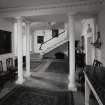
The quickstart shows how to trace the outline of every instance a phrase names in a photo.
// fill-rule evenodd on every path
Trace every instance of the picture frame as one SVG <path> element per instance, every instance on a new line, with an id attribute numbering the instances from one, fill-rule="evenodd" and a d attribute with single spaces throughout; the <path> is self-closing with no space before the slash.
<path id="1" fill-rule="evenodd" d="M 44 43 L 44 36 L 37 36 L 37 43 L 40 44 Z"/>
<path id="2" fill-rule="evenodd" d="M 58 37 L 59 32 L 58 29 L 52 29 L 52 35 L 53 39 L 54 37 Z"/>

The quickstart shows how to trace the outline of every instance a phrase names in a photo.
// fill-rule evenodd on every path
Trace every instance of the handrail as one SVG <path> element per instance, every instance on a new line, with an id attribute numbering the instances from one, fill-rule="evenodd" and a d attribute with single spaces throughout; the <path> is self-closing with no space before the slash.
<path id="1" fill-rule="evenodd" d="M 39 50 L 43 50 L 41 49 L 42 47 L 42 45 L 46 43 L 55 38 L 57 37 L 53 37 L 48 40 L 42 43 L 41 44 Z M 63 32 L 59 33 L 58 36 L 59 36 L 65 32 L 64 30 Z"/>
<path id="2" fill-rule="evenodd" d="M 64 38 L 63 40 L 55 44 L 51 47 L 46 48 L 46 50 L 44 50 L 43 54 L 47 53 L 49 49 L 50 52 L 52 48 L 53 49 L 64 43 L 68 41 L 67 38 Z"/>

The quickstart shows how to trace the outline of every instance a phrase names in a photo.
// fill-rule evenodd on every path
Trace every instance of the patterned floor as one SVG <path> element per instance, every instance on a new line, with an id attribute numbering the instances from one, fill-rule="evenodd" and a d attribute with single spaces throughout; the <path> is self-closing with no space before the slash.
<path id="1" fill-rule="evenodd" d="M 45 72 L 45 70 L 43 70 L 43 66 L 41 66 L 40 68 L 39 66 L 39 71 L 40 71 L 39 73 L 37 69 L 37 72 L 32 72 L 32 76 L 29 78 L 27 78 L 23 85 L 25 86 L 32 87 L 37 87 L 43 89 L 47 89 L 51 91 L 67 91 L 68 81 L 68 74 L 57 73 L 51 72 Z M 74 101 L 75 105 L 84 105 L 84 92 L 79 89 L 78 90 L 78 91 L 73 93 Z M 12 83 L 7 83 L 4 87 L 4 88 L 0 93 L 0 98 L 2 98 L 4 96 L 15 87 L 15 84 L 14 83 L 10 84 Z M 76 79 L 77 81 L 78 79 L 78 73 L 80 70 L 80 68 L 76 68 Z M 95 105 L 94 103 L 94 99 L 91 99 L 90 104 L 91 105 Z M 77 87 L 80 88 L 81 86 L 78 82 L 78 80 L 77 82 Z M 51 63 L 50 61 L 49 65 Z M 49 62 L 48 60 L 47 62 Z"/>
<path id="2" fill-rule="evenodd" d="M 13 90 L 8 93 L 8 95 L 7 95 L 3 98 L 0 100 L 0 105 L 74 105 L 73 95 L 72 92 L 57 92 L 53 91 L 53 92 L 48 90 L 36 88 L 29 87 L 23 86 L 16 86 Z"/>

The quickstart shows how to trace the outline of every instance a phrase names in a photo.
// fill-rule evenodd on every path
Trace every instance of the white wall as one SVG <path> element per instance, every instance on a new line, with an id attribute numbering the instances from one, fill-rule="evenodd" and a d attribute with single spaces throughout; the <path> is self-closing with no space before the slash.
<path id="1" fill-rule="evenodd" d="M 93 18 L 89 18 L 91 19 L 84 19 L 82 22 L 82 34 L 80 35 L 84 36 L 85 42 L 85 47 L 86 61 L 87 66 L 88 65 L 92 65 L 94 58 L 93 54 L 94 46 L 91 45 L 92 41 L 93 43 L 94 31 L 94 23 Z M 92 27 L 92 32 L 91 33 L 87 33 L 88 28 L 88 24 L 90 24 L 91 29 Z"/>
<path id="2" fill-rule="evenodd" d="M 41 45 L 37 43 L 37 36 L 44 36 L 44 42 L 50 39 L 51 37 L 52 39 L 52 31 L 50 30 L 37 30 L 37 32 L 36 30 L 34 34 L 35 38 L 35 42 L 34 47 L 35 51 L 34 49 L 35 53 L 38 53 L 46 51 L 45 50 L 53 46 L 57 43 L 62 42 L 60 41 L 65 40 L 63 39 L 67 37 L 67 34 L 65 34 L 66 32 L 57 38 L 55 38 L 50 41 L 46 43 L 42 46 L 42 50 L 39 50 L 40 46 Z M 60 29 L 59 32 L 60 33 L 64 31 L 63 29 Z"/>
<path id="3" fill-rule="evenodd" d="M 80 40 L 80 37 L 82 33 L 82 25 L 81 20 L 75 20 L 75 40 Z"/>
<path id="4" fill-rule="evenodd" d="M 105 4 L 102 9 L 98 15 L 98 20 L 97 18 L 98 22 L 98 29 L 100 32 L 100 33 L 102 40 L 103 44 L 102 42 L 102 47 L 100 52 L 102 53 L 99 55 L 101 59 L 101 60 L 105 67 Z"/>
<path id="5" fill-rule="evenodd" d="M 40 50 L 39 49 L 41 44 L 38 44 L 37 41 L 37 37 L 40 36 L 44 36 L 44 42 L 49 39 L 51 38 L 51 30 L 36 30 L 34 33 L 34 37 L 35 35 L 34 39 L 35 37 L 34 41 L 35 39 L 34 43 L 35 41 L 34 46 L 35 51 L 34 49 L 35 53 L 40 53 L 42 51 Z"/>
<path id="6" fill-rule="evenodd" d="M 0 30 L 2 30 L 9 31 L 13 33 L 13 28 L 13 24 L 3 19 L 0 19 Z M 6 70 L 6 59 L 10 57 L 11 57 L 15 56 L 13 55 L 14 49 L 13 51 L 14 47 L 12 43 L 12 53 L 4 54 L 0 54 L 0 60 L 2 60 L 3 64 L 3 70 Z M 13 34 L 12 35 L 12 40 L 13 38 Z M 13 44 L 13 39 L 12 42 Z"/>

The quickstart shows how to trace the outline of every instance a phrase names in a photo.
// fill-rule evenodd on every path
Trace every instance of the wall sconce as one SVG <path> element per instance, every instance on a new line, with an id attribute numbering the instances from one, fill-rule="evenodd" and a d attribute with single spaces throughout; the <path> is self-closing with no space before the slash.
<path id="1" fill-rule="evenodd" d="M 90 43 L 96 48 L 101 48 L 102 44 L 101 35 L 100 37 L 100 32 L 97 32 L 97 38 L 95 42 L 94 43 Z"/>

